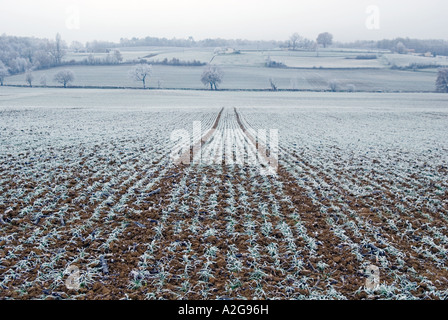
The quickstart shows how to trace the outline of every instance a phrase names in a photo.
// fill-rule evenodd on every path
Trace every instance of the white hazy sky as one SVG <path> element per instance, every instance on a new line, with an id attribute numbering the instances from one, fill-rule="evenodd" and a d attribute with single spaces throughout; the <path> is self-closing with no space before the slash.
<path id="1" fill-rule="evenodd" d="M 84 42 L 96 39 L 114 41 L 124 38 L 152 36 L 172 38 L 186 38 L 192 35 L 195 39 L 214 38 L 236 38 L 256 40 L 286 40 L 294 31 L 314 40 L 318 33 L 326 31 L 333 33 L 336 41 L 351 41 L 361 39 L 375 40 L 400 36 L 415 38 L 448 39 L 448 0 L 309 0 L 305 1 L 289 0 L 164 0 L 153 1 L 129 0 L 124 1 L 110 0 L 0 0 L 0 34 L 53 38 L 58 31 L 67 42 L 75 40 Z M 379 29 L 371 30 L 366 27 L 366 21 L 370 15 L 365 11 L 370 4 L 379 8 Z"/>

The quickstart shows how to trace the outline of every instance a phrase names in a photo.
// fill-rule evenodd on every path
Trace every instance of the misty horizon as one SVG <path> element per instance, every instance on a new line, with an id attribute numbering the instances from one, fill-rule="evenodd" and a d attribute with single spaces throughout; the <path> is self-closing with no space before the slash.
<path id="1" fill-rule="evenodd" d="M 66 42 L 76 41 L 85 42 L 96 40 L 119 42 L 121 38 L 143 38 L 148 36 L 171 39 L 186 39 L 193 36 L 194 40 L 215 39 L 242 39 L 254 41 L 286 41 L 292 33 L 297 32 L 304 37 L 315 40 L 319 33 L 327 31 L 333 33 L 335 42 L 353 42 L 359 40 L 370 40 L 375 41 L 383 39 L 403 38 L 448 40 L 445 30 L 448 26 L 448 21 L 444 17 L 448 4 L 440 0 L 418 1 L 396 1 L 392 4 L 382 0 L 376 1 L 357 1 L 345 0 L 336 2 L 319 0 L 309 4 L 288 0 L 271 1 L 267 0 L 257 1 L 249 0 L 242 3 L 235 1 L 209 3 L 203 0 L 185 1 L 170 0 L 160 3 L 152 1 L 146 2 L 131 0 L 125 3 L 118 1 L 59 1 L 52 0 L 38 1 L 6 1 L 0 13 L 1 33 L 9 35 L 42 38 L 53 38 L 58 31 Z M 374 13 L 377 25 L 373 28 L 366 26 Z"/>

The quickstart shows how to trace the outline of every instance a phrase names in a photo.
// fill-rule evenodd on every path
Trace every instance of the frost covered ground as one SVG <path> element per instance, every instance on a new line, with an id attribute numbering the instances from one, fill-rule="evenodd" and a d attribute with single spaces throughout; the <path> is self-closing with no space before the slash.
<path id="1" fill-rule="evenodd" d="M 383 68 L 373 69 L 323 69 L 318 67 L 306 69 L 265 68 L 261 66 L 251 66 L 225 65 L 221 67 L 224 73 L 223 81 L 218 88 L 234 90 L 247 89 L 270 90 L 270 77 L 275 81 L 279 89 L 285 90 L 308 90 L 321 91 L 330 90 L 330 83 L 337 82 L 337 91 L 350 91 L 373 92 L 377 91 L 390 92 L 434 92 L 437 75 L 437 69 L 426 69 L 422 71 L 402 71 Z M 117 65 L 115 66 L 73 66 L 69 68 L 75 73 L 75 81 L 69 85 L 85 87 L 122 87 L 141 88 L 143 84 L 132 80 L 129 76 L 130 65 Z M 147 84 L 151 89 L 160 88 L 164 89 L 168 88 L 182 89 L 186 88 L 202 90 L 208 88 L 199 80 L 203 71 L 203 67 L 183 67 L 154 65 L 152 74 Z M 56 73 L 67 67 L 60 67 L 47 70 L 39 70 L 33 72 L 35 79 L 39 79 L 44 75 L 47 79 L 47 86 L 62 86 L 53 80 Z M 8 85 L 14 85 L 27 86 L 24 73 L 8 77 L 4 82 Z M 34 86 L 39 86 L 39 82 L 35 80 Z"/>
<path id="2" fill-rule="evenodd" d="M 0 99 L 0 293 L 1 298 L 114 299 L 339 299 L 444 299 L 448 297 L 448 181 L 448 96 L 435 94 L 279 93 L 105 90 L 76 90 L 1 88 Z M 278 129 L 279 167 L 276 175 L 262 175 L 257 165 L 229 165 L 225 163 L 194 165 L 174 164 L 169 156 L 177 143 L 169 138 L 174 130 L 192 131 L 194 121 L 201 121 L 201 140 L 196 135 L 190 146 L 199 148 L 205 157 L 214 155 L 223 137 L 232 131 L 234 144 L 246 146 L 244 158 L 257 153 L 252 139 L 259 130 Z M 379 268 L 378 286 L 370 290 L 366 285 L 372 266 Z"/>

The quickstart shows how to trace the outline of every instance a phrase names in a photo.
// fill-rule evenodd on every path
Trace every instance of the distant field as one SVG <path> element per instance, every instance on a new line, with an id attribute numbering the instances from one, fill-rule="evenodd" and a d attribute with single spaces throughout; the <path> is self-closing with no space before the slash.
<path id="1" fill-rule="evenodd" d="M 268 58 L 275 61 L 284 63 L 287 67 L 300 68 L 381 68 L 385 67 L 384 61 L 379 59 L 373 60 L 360 60 L 354 59 L 357 55 L 368 54 L 367 52 L 336 50 L 338 51 L 323 50 L 318 52 L 312 51 L 265 50 L 241 50 L 239 54 L 219 54 L 215 55 L 214 48 L 181 48 L 159 47 L 138 47 L 134 48 L 119 48 L 123 55 L 123 61 L 134 60 L 144 58 L 151 62 L 174 58 L 186 61 L 197 60 L 206 63 L 211 61 L 215 64 L 227 66 L 263 67 Z M 101 57 L 106 54 L 95 54 L 95 56 Z M 88 55 L 85 54 L 78 54 L 84 58 Z M 75 56 L 75 60 L 83 60 Z"/>
<path id="2" fill-rule="evenodd" d="M 142 59 L 146 59 L 151 62 L 174 58 L 186 61 L 197 60 L 206 63 L 213 61 L 215 64 L 227 66 L 244 66 L 259 67 L 263 66 L 268 58 L 277 62 L 284 63 L 286 66 L 294 68 L 384 68 L 389 67 L 394 64 L 398 66 L 406 66 L 412 63 L 416 63 L 424 65 L 429 64 L 448 65 L 448 59 L 441 57 L 434 58 L 409 55 L 393 54 L 379 51 L 329 49 L 321 49 L 317 52 L 313 51 L 294 51 L 275 49 L 277 50 L 241 50 L 239 54 L 220 54 L 215 56 L 215 48 L 190 48 L 168 47 L 125 47 L 119 49 L 122 54 L 124 62 Z M 64 59 L 71 60 L 80 61 L 88 57 L 90 53 L 75 53 L 71 52 Z M 379 59 L 355 59 L 363 55 L 377 55 Z M 97 58 L 105 57 L 106 53 L 96 53 L 93 55 Z"/>
<path id="3" fill-rule="evenodd" d="M 384 54 L 384 61 L 389 65 L 395 65 L 400 67 L 407 66 L 412 64 L 427 65 L 435 65 L 448 66 L 448 57 L 425 57 L 409 55 L 393 54 Z"/>
<path id="4" fill-rule="evenodd" d="M 121 53 L 123 58 L 123 62 L 132 61 L 141 59 L 156 60 L 163 60 L 165 57 L 169 59 L 173 58 L 178 58 L 184 60 L 198 60 L 208 62 L 213 55 L 213 48 L 190 48 L 168 47 L 147 47 L 143 46 L 141 47 L 131 47 L 117 48 Z M 68 61 L 70 60 L 81 61 L 87 58 L 91 53 L 78 53 L 70 52 L 63 58 Z M 94 57 L 97 58 L 102 58 L 108 55 L 105 53 L 92 53 Z M 154 59 L 150 57 L 154 55 Z"/>
<path id="5" fill-rule="evenodd" d="M 277 83 L 279 89 L 320 90 L 328 90 L 330 81 L 338 81 L 340 90 L 346 90 L 353 84 L 356 91 L 425 91 L 432 92 L 435 88 L 436 70 L 422 72 L 404 71 L 385 69 L 354 69 L 350 70 L 314 69 L 287 69 L 235 66 L 222 64 L 224 77 L 220 89 L 270 89 L 269 79 L 273 78 Z M 141 83 L 131 80 L 128 75 L 131 65 L 119 65 L 117 66 L 79 66 L 69 67 L 74 71 L 76 78 L 73 86 L 96 86 L 141 87 Z M 148 82 L 150 88 L 178 88 L 205 89 L 206 87 L 199 81 L 203 67 L 178 67 L 153 65 L 153 73 Z M 53 81 L 54 75 L 63 68 L 56 68 L 48 70 L 34 71 L 35 80 L 34 84 L 39 86 L 39 80 L 42 75 L 47 75 L 47 85 L 51 86 L 60 85 Z M 20 74 L 6 78 L 5 84 L 26 85 L 24 74 Z"/>
<path id="6" fill-rule="evenodd" d="M 313 51 L 297 51 L 274 50 L 270 51 L 261 51 L 243 52 L 241 60 L 252 61 L 256 61 L 263 66 L 268 58 L 274 61 L 284 63 L 287 67 L 298 68 L 383 68 L 384 66 L 380 59 L 369 60 L 359 60 L 354 58 L 360 55 L 366 54 L 368 53 L 356 52 L 332 51 L 321 51 L 317 52 Z M 239 59 L 236 55 L 234 59 Z M 224 61 L 227 58 L 223 57 Z"/>
<path id="7" fill-rule="evenodd" d="M 287 67 L 298 68 L 363 68 L 381 68 L 385 67 L 381 60 L 358 60 L 353 58 L 359 55 L 366 54 L 361 52 L 324 51 L 317 53 L 313 51 L 260 50 L 243 50 L 238 54 L 219 54 L 215 56 L 213 49 L 190 49 L 186 49 L 173 51 L 167 50 L 160 50 L 160 53 L 148 60 L 151 61 L 158 61 L 175 58 L 186 61 L 197 60 L 207 63 L 211 61 L 215 64 L 225 66 L 258 67 L 263 67 L 269 57 L 273 61 L 284 63 Z"/>
<path id="8" fill-rule="evenodd" d="M 158 54 L 165 52 L 169 52 L 173 53 L 184 50 L 182 48 L 164 47 L 125 47 L 123 48 L 117 48 L 121 53 L 123 57 L 123 62 L 136 60 L 143 59 L 149 55 Z M 87 58 L 91 53 L 78 53 L 70 52 L 63 58 L 68 61 L 74 60 L 77 61 L 81 61 Z M 106 53 L 93 53 L 95 58 L 102 58 L 108 55 Z"/>

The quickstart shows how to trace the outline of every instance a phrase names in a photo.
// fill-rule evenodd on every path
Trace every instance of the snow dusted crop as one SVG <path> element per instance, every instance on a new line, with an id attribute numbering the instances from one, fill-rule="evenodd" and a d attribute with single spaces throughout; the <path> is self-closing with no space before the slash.
<path id="1" fill-rule="evenodd" d="M 194 108 L 74 109 L 31 108 L 2 113 L 0 148 L 0 287 L 6 298 L 44 298 L 191 299 L 401 299 L 446 298 L 448 237 L 447 187 L 447 136 L 445 110 L 414 107 L 410 110 L 390 108 L 277 107 L 273 105 L 268 108 L 259 106 Z M 76 266 L 77 278 L 71 278 L 70 266 Z M 269 128 L 279 128 L 277 138 Z M 267 174 L 268 167 L 275 168 L 275 174 Z"/>

